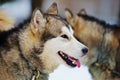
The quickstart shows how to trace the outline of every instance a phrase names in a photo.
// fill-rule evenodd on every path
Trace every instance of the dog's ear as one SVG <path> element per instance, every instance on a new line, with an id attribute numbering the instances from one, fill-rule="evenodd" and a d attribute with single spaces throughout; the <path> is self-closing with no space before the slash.
<path id="1" fill-rule="evenodd" d="M 65 10 L 65 16 L 67 20 L 72 19 L 73 18 L 73 14 L 67 7 Z"/>
<path id="2" fill-rule="evenodd" d="M 70 10 L 66 8 L 65 11 L 65 17 L 68 23 L 74 28 L 74 27 L 76 20 L 75 14 L 73 14 Z"/>
<path id="3" fill-rule="evenodd" d="M 42 12 L 37 8 L 36 8 L 33 13 L 31 21 L 32 24 L 31 27 L 32 32 L 35 33 L 41 28 L 45 27 L 45 23 L 46 21 L 43 16 Z"/>
<path id="4" fill-rule="evenodd" d="M 82 14 L 83 15 L 87 15 L 87 13 L 85 9 L 83 8 L 79 11 L 78 15 Z"/>
<path id="5" fill-rule="evenodd" d="M 72 27 L 74 29 L 78 28 L 79 20 L 79 16 L 76 14 L 72 13 L 69 9 L 65 9 L 65 17 L 67 21 Z"/>
<path id="6" fill-rule="evenodd" d="M 58 10 L 57 3 L 54 2 L 49 8 L 48 7 L 47 13 L 50 14 L 58 15 Z"/>

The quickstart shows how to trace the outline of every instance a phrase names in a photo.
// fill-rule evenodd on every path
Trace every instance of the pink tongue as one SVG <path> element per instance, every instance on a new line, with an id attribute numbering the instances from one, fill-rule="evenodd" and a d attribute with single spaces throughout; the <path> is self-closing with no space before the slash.
<path id="1" fill-rule="evenodd" d="M 77 59 L 73 59 L 72 57 L 68 56 L 68 60 L 69 58 L 73 63 L 74 61 L 74 65 L 75 63 L 79 69 L 80 67 L 80 61 Z"/>
<path id="2" fill-rule="evenodd" d="M 79 69 L 80 67 L 80 63 L 78 59 L 77 59 L 75 63 L 76 64 Z"/>

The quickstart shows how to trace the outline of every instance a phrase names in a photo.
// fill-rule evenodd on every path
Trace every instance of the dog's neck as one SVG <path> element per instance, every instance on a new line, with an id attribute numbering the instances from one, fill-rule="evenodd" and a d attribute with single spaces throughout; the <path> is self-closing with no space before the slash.
<path id="1" fill-rule="evenodd" d="M 26 40 L 25 36 L 27 35 L 25 35 L 27 31 L 29 33 L 30 30 L 28 29 L 30 29 L 28 25 L 27 27 L 18 29 L 14 29 L 7 32 L 0 33 L 1 37 L 0 35 L 1 40 L 0 38 L 0 45 L 1 43 L 0 48 L 1 52 L 0 53 L 0 60 L 4 60 L 1 62 L 0 63 L 2 64 L 6 63 L 5 66 L 6 66 L 4 70 L 7 70 L 8 68 L 8 73 L 12 73 L 10 75 L 12 74 L 12 77 L 14 74 L 14 79 L 18 78 L 16 77 L 21 77 L 21 79 L 30 79 L 34 76 L 33 72 L 36 72 L 31 68 L 36 68 L 36 66 L 40 68 L 39 69 L 39 70 L 36 71 L 40 71 L 43 70 L 39 67 L 42 67 L 40 66 L 41 64 L 35 61 L 39 61 L 35 59 L 39 59 L 34 55 L 29 55 L 33 52 L 34 54 L 35 49 L 37 54 L 37 51 L 35 47 L 35 45 L 31 45 L 31 43 L 29 46 L 29 42 L 32 43 L 28 40 L 31 40 L 29 36 L 26 37 L 28 37 Z M 48 77 L 44 77 L 49 75 L 42 73 L 41 72 L 39 77 L 40 79 L 41 80 L 42 78 L 46 78 L 45 80 L 47 80 L 47 78 Z M 6 51 L 6 53 L 4 54 L 1 53 L 3 52 Z M 29 59 L 32 61 L 27 60 L 30 58 L 32 59 Z M 38 74 L 34 74 L 38 76 L 39 74 L 37 73 Z M 39 45 L 39 43 L 35 43 L 38 45 Z M 22 33 L 18 33 L 21 32 L 22 29 Z M 29 49 L 24 49 L 27 48 Z M 32 50 L 33 48 L 34 50 Z M 32 58 L 30 57 L 34 57 Z M 27 56 L 28 55 L 30 56 Z"/>
<path id="2" fill-rule="evenodd" d="M 106 73 L 107 74 L 112 74 L 113 77 L 120 77 L 120 72 L 118 72 L 114 70 L 109 68 L 109 67 L 99 63 L 96 62 L 91 65 L 93 66 L 100 69 Z"/>
<path id="3" fill-rule="evenodd" d="M 115 46 L 110 43 L 109 45 L 109 42 L 108 35 L 109 37 L 108 33 L 112 35 L 111 32 L 112 31 L 106 28 L 103 34 L 102 40 L 100 42 L 97 48 L 97 50 L 96 55 L 97 53 L 96 61 L 93 62 L 95 63 L 92 63 L 90 67 L 90 71 L 93 75 L 94 77 L 97 77 L 95 76 L 94 75 L 101 75 L 101 73 L 103 77 L 103 73 L 105 76 L 105 74 L 109 75 L 110 78 L 112 75 L 116 75 L 114 76 L 117 77 L 115 76 L 120 77 L 120 73 L 114 70 L 115 68 L 116 63 L 115 65 L 115 59 L 117 52 L 117 50 L 118 46 Z M 99 80 L 99 78 L 95 78 L 97 80 Z M 107 78 L 109 77 L 107 76 L 106 76 Z"/>
<path id="4" fill-rule="evenodd" d="M 28 46 L 29 44 L 28 45 L 24 45 L 27 43 L 25 42 L 29 42 L 31 35 L 30 37 L 25 34 L 31 33 L 29 32 L 30 30 L 29 31 L 30 28 L 29 27 L 23 31 L 24 32 L 19 34 L 21 35 L 18 35 L 23 37 L 21 38 L 19 38 L 19 48 L 18 48 L 20 52 L 20 57 L 21 55 L 22 60 L 24 60 L 24 61 L 27 65 L 28 68 L 26 69 L 30 69 L 29 70 L 31 74 L 30 73 L 31 80 L 40 80 L 44 78 L 46 79 L 44 80 L 47 80 L 47 77 L 44 77 L 49 75 L 42 72 L 41 71 L 42 68 L 40 68 L 42 66 L 40 66 L 41 64 L 37 62 L 36 61 L 37 58 L 38 60 L 37 56 L 34 55 L 40 52 L 37 52 L 35 45 L 30 44 L 32 46 Z M 28 39 L 23 38 L 26 37 L 26 35 Z M 25 50 L 25 49 L 22 48 L 29 48 Z M 33 44 L 35 44 L 34 42 Z M 40 67 L 38 68 L 36 67 Z M 26 33 L 27 32 L 29 33 Z M 26 40 L 23 40 L 24 39 Z M 22 41 L 24 42 L 21 42 Z M 39 46 L 39 43 L 38 44 Z M 35 50 L 32 50 L 33 49 Z"/>

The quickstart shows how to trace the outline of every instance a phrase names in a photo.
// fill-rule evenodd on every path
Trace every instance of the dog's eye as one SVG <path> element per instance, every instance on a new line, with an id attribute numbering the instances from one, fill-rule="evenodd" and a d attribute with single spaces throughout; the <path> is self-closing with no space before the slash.
<path id="1" fill-rule="evenodd" d="M 61 35 L 62 38 L 69 39 L 69 37 L 65 34 Z"/>

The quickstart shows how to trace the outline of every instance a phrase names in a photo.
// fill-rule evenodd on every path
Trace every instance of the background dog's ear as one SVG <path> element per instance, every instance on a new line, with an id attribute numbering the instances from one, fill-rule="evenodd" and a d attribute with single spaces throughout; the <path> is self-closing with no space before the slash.
<path id="1" fill-rule="evenodd" d="M 74 15 L 70 10 L 66 8 L 65 11 L 65 17 L 68 23 L 74 28 L 75 21 L 76 21 L 75 17 L 75 13 Z"/>
<path id="2" fill-rule="evenodd" d="M 67 7 L 65 10 L 65 16 L 68 21 L 70 19 L 73 18 L 73 14 Z"/>
<path id="3" fill-rule="evenodd" d="M 47 13 L 50 14 L 58 15 L 58 10 L 57 3 L 54 2 L 49 8 L 48 7 Z"/>
<path id="4" fill-rule="evenodd" d="M 65 9 L 65 15 L 67 22 L 71 25 L 74 30 L 76 26 L 77 29 L 76 23 L 77 24 L 79 24 L 79 16 L 77 14 L 73 14 L 69 9 Z"/>
<path id="5" fill-rule="evenodd" d="M 79 14 L 86 15 L 87 15 L 87 13 L 85 9 L 84 8 L 80 10 L 78 14 L 79 16 Z"/>
<path id="6" fill-rule="evenodd" d="M 45 25 L 45 21 L 46 21 L 43 16 L 43 15 L 39 9 L 37 8 L 36 8 L 33 13 L 31 21 L 32 25 L 31 24 L 31 29 L 33 33 L 36 33 L 39 29 L 44 27 Z"/>

